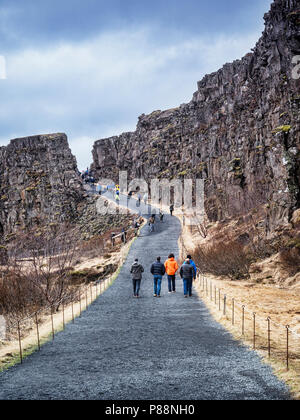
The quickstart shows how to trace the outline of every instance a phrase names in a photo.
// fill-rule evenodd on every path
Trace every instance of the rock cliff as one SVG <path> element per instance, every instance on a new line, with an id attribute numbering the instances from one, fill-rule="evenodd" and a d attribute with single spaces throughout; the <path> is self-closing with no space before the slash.
<path id="1" fill-rule="evenodd" d="M 12 140 L 8 146 L 0 148 L 0 236 L 6 236 L 19 230 L 47 224 L 73 221 L 78 216 L 77 206 L 86 196 L 80 179 L 78 175 L 76 160 L 72 154 L 65 134 L 53 134 L 36 136 Z"/>
<path id="2" fill-rule="evenodd" d="M 97 141 L 94 146 L 92 168 L 98 178 L 111 178 L 117 181 L 119 170 L 127 170 L 130 178 L 144 178 L 148 180 L 155 177 L 172 179 L 176 177 L 205 179 L 206 209 L 210 220 L 219 221 L 261 208 L 267 209 L 266 229 L 272 230 L 275 225 L 288 222 L 291 218 L 294 210 L 300 207 L 300 135 L 299 126 L 300 80 L 292 76 L 294 68 L 293 57 L 300 54 L 300 9 L 299 0 L 275 0 L 265 18 L 265 30 L 252 52 L 241 59 L 226 65 L 215 73 L 206 76 L 199 83 L 191 102 L 174 109 L 140 116 L 135 132 Z"/>

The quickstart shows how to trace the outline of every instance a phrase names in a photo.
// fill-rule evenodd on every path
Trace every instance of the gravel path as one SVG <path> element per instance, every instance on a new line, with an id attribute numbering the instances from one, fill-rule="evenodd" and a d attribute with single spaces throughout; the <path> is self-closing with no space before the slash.
<path id="1" fill-rule="evenodd" d="M 102 296 L 73 324 L 68 325 L 65 331 L 57 335 L 55 342 L 44 345 L 42 349 L 25 360 L 23 365 L 15 366 L 0 375 L 0 399 L 90 399 L 127 400 L 192 400 L 219 399 L 223 400 L 268 399 L 288 399 L 289 395 L 285 385 L 276 378 L 269 367 L 263 364 L 257 354 L 238 344 L 211 316 L 203 303 L 196 297 L 184 300 L 181 281 L 177 279 L 177 294 L 167 294 L 167 279 L 163 284 L 163 298 L 157 299 L 153 298 L 152 278 L 149 272 L 150 265 L 159 254 L 164 259 L 171 251 L 178 255 L 177 242 L 180 230 L 178 219 L 167 216 L 164 224 L 157 223 L 156 232 L 150 235 L 146 226 L 140 238 L 136 240 L 118 278 L 112 287 Z M 131 265 L 137 256 L 144 265 L 146 270 L 142 286 L 142 299 L 132 299 L 132 283 L 128 273 Z"/>

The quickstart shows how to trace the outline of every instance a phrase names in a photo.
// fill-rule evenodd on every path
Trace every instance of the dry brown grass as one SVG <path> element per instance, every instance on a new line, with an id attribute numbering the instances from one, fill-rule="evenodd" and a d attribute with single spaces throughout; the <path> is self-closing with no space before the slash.
<path id="1" fill-rule="evenodd" d="M 222 275 L 222 267 L 215 269 L 212 255 L 216 256 L 216 252 L 211 244 L 227 242 L 229 238 L 236 240 L 243 237 L 243 232 L 250 232 L 246 225 L 234 220 L 224 225 L 220 223 L 214 225 L 210 228 L 208 237 L 203 239 L 196 229 L 192 230 L 184 226 L 179 243 L 182 259 L 189 253 L 195 255 L 194 251 L 200 246 L 204 249 L 213 251 L 208 257 L 208 265 L 204 258 L 203 267 L 207 272 L 212 271 L 219 275 L 207 274 L 208 283 L 207 290 L 198 284 L 197 291 L 216 320 L 222 324 L 236 339 L 253 349 L 254 339 L 254 318 L 253 313 L 255 313 L 255 347 L 265 362 L 271 364 L 275 374 L 289 385 L 294 399 L 300 399 L 300 291 L 295 282 L 288 282 L 288 276 L 300 271 L 298 253 L 294 248 L 300 248 L 299 235 L 295 232 L 287 231 L 285 242 L 266 242 L 261 235 L 257 235 L 258 240 L 250 242 L 251 254 L 269 267 L 264 282 L 255 283 L 245 279 L 241 280 L 238 275 L 234 282 L 229 277 L 231 270 L 227 270 L 227 276 Z M 271 333 L 271 358 L 268 354 L 268 317 L 270 317 Z M 291 329 L 289 336 L 289 372 L 286 365 L 287 351 L 287 324 Z M 273 261 L 263 259 L 281 249 L 281 253 Z M 245 307 L 244 336 L 242 332 L 243 304 Z M 223 314 L 224 296 L 227 295 L 226 315 Z M 236 253 L 235 249 L 229 257 L 234 267 L 235 263 L 233 257 Z M 222 255 L 226 255 L 221 245 L 218 253 Z M 244 251 L 237 250 L 238 258 L 242 257 Z M 249 242 L 240 246 L 249 250 Z M 219 311 L 219 290 L 221 298 L 221 311 Z M 234 298 L 234 326 L 232 321 L 233 305 Z M 285 284 L 291 284 L 293 288 L 281 287 Z M 217 255 L 219 267 L 220 265 L 220 255 Z M 278 273 L 272 272 L 273 267 Z M 232 232 L 235 238 L 230 237 Z M 217 299 L 215 304 L 215 292 Z M 278 280 L 273 280 L 279 276 Z M 212 285 L 210 290 L 210 281 Z"/>
<path id="2" fill-rule="evenodd" d="M 67 226 L 62 226 L 56 230 L 51 230 L 42 233 L 34 231 L 26 233 L 19 233 L 7 246 L 7 258 L 4 265 L 0 267 L 1 276 L 0 287 L 0 312 L 9 320 L 24 317 L 33 312 L 50 305 L 57 305 L 56 309 L 58 310 L 61 301 L 70 302 L 74 296 L 74 291 L 72 286 L 69 281 L 69 274 L 77 257 L 80 252 L 78 246 L 78 237 L 74 231 Z"/>
<path id="3" fill-rule="evenodd" d="M 92 269 L 102 263 L 103 266 L 113 264 L 117 270 L 101 281 L 101 284 L 92 284 L 80 287 L 80 294 L 81 298 L 76 298 L 73 304 L 66 305 L 63 312 L 62 308 L 53 314 L 53 323 L 55 332 L 60 331 L 63 327 L 63 320 L 67 323 L 72 321 L 73 317 L 79 316 L 81 312 L 86 309 L 88 305 L 109 287 L 113 282 L 117 276 L 120 268 L 125 260 L 133 242 L 132 234 L 128 235 L 131 238 L 125 246 L 116 246 L 109 256 L 109 260 L 103 256 L 102 258 L 98 257 L 87 260 L 75 267 L 78 270 L 85 270 Z M 0 371 L 11 365 L 19 362 L 19 345 L 16 326 L 15 325 L 7 331 L 7 340 L 0 342 Z M 25 355 L 28 355 L 37 349 L 37 332 L 34 317 L 21 322 L 22 347 Z M 52 330 L 51 311 L 45 310 L 39 314 L 39 330 L 41 343 L 52 339 Z M 141 227 L 145 225 L 144 221 Z"/>
<path id="4" fill-rule="evenodd" d="M 112 278 L 106 280 L 100 285 L 94 285 L 86 287 L 82 287 L 80 297 L 73 305 L 68 305 L 53 314 L 53 327 L 55 333 L 63 330 L 65 324 L 72 322 L 72 320 L 80 316 L 83 311 L 87 310 L 89 305 L 111 285 Z M 20 363 L 19 345 L 18 336 L 15 326 L 7 331 L 7 340 L 0 342 L 0 372 L 6 368 L 16 363 Z M 36 326 L 33 319 L 28 319 L 28 320 L 21 322 L 21 343 L 23 355 L 28 355 L 37 349 L 38 345 Z M 51 312 L 48 311 L 40 314 L 38 318 L 39 324 L 39 338 L 41 344 L 52 339 L 52 325 Z"/>
<path id="5" fill-rule="evenodd" d="M 235 282 L 228 280 L 221 280 L 210 275 L 206 281 L 197 284 L 197 291 L 206 304 L 215 319 L 223 325 L 232 333 L 235 338 L 246 344 L 253 350 L 254 344 L 254 312 L 255 314 L 255 348 L 263 357 L 266 362 L 271 364 L 275 373 L 289 385 L 295 398 L 300 399 L 300 383 L 299 379 L 300 371 L 300 291 L 280 289 L 265 285 L 256 285 L 241 281 Z M 287 325 L 290 325 L 289 342 L 289 371 L 287 371 Z M 271 358 L 268 354 L 268 317 L 270 316 Z M 245 307 L 244 328 L 244 335 L 242 334 L 243 318 L 243 306 Z M 226 295 L 226 315 L 224 315 L 224 295 Z M 219 292 L 221 305 L 219 311 Z"/>

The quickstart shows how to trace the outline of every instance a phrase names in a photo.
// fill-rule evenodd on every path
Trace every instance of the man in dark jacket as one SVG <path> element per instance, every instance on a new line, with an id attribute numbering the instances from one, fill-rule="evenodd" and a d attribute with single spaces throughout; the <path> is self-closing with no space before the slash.
<path id="1" fill-rule="evenodd" d="M 160 297 L 161 291 L 161 287 L 162 279 L 166 272 L 165 267 L 163 263 L 161 263 L 161 257 L 158 257 L 156 262 L 152 264 L 151 268 L 151 272 L 154 277 L 154 297 Z"/>
<path id="2" fill-rule="evenodd" d="M 134 297 L 139 298 L 140 287 L 141 287 L 142 274 L 144 271 L 143 265 L 139 264 L 139 262 L 137 258 L 131 268 L 132 279 L 133 283 Z"/>
<path id="3" fill-rule="evenodd" d="M 194 269 L 192 265 L 191 264 L 189 259 L 187 259 L 180 269 L 180 275 L 183 280 L 184 290 L 184 297 L 187 298 L 189 294 L 190 298 L 192 295 L 192 284 L 194 276 Z"/>
<path id="4" fill-rule="evenodd" d="M 172 217 L 173 215 L 174 209 L 174 205 L 172 204 L 170 207 L 170 213 Z"/>

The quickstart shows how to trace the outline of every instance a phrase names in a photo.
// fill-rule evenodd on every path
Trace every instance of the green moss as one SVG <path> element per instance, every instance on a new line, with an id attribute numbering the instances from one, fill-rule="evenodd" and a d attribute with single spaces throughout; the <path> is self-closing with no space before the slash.
<path id="1" fill-rule="evenodd" d="M 207 163 L 205 162 L 201 162 L 198 167 L 198 170 L 202 172 L 206 169 L 207 169 Z"/>
<path id="2" fill-rule="evenodd" d="M 282 125 L 284 126 L 280 126 L 273 130 L 272 133 L 275 134 L 282 132 L 287 133 L 291 130 L 292 127 L 289 125 Z"/>
<path id="3" fill-rule="evenodd" d="M 161 111 L 159 110 L 155 111 L 154 111 L 149 115 L 152 117 L 156 116 L 161 114 Z"/>
<path id="4" fill-rule="evenodd" d="M 183 171 L 179 173 L 178 172 L 178 176 L 183 176 L 187 175 L 188 172 L 189 171 L 185 170 Z"/>
<path id="5" fill-rule="evenodd" d="M 74 271 L 69 274 L 73 277 L 77 276 L 75 277 L 85 277 L 87 275 L 87 271 L 81 270 L 83 271 Z"/>
<path id="6" fill-rule="evenodd" d="M 176 127 L 172 124 L 170 124 L 164 128 L 163 131 L 164 132 L 168 131 Z"/>
<path id="7" fill-rule="evenodd" d="M 240 171 L 236 171 L 234 174 L 235 177 L 238 178 L 242 178 L 243 177 L 243 173 L 242 170 L 238 170 Z"/>
<path id="8" fill-rule="evenodd" d="M 300 238 L 293 238 L 295 239 L 291 239 L 287 244 L 288 247 L 291 248 L 295 248 L 300 249 Z"/>
<path id="9" fill-rule="evenodd" d="M 25 189 L 26 192 L 30 192 L 35 191 L 36 187 L 32 186 Z"/>
<path id="10" fill-rule="evenodd" d="M 167 176 L 170 174 L 170 169 L 168 169 L 164 171 L 159 174 L 159 178 Z"/>

